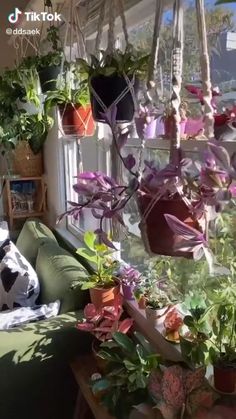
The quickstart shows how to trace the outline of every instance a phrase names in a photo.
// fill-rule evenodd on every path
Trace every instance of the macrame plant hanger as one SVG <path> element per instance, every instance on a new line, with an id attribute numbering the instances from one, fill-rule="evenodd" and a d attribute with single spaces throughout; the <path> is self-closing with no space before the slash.
<path id="1" fill-rule="evenodd" d="M 173 167 L 179 167 L 181 156 L 180 149 L 181 141 L 180 124 L 181 120 L 180 109 L 181 99 L 180 95 L 182 84 L 183 56 L 183 47 L 184 43 L 183 36 L 184 32 L 183 27 L 183 0 L 175 0 L 174 7 L 173 42 L 172 65 L 172 86 L 171 103 L 173 123 L 173 136 L 170 142 L 170 165 Z M 209 138 L 214 137 L 214 126 L 213 109 L 211 105 L 212 93 L 211 93 L 210 70 L 209 58 L 207 46 L 207 41 L 205 15 L 204 0 L 196 0 L 196 10 L 198 26 L 198 31 L 200 44 L 201 64 L 202 80 L 203 86 L 205 122 L 205 135 Z M 147 230 L 147 219 L 151 214 L 152 210 L 155 210 L 155 206 L 163 197 L 166 187 L 160 189 L 152 199 L 145 209 L 141 211 L 141 221 L 139 225 L 146 250 L 153 255 L 149 241 Z M 194 217 L 194 209 L 189 199 L 185 197 L 181 189 L 176 182 L 176 191 Z M 208 220 L 206 218 L 205 225 L 207 231 Z M 155 254 L 163 254 L 157 252 Z M 149 82 L 150 84 L 150 75 Z"/>
<path id="2" fill-rule="evenodd" d="M 100 10 L 98 22 L 97 35 L 95 45 L 95 55 L 99 60 L 100 56 L 100 51 L 103 32 L 103 28 L 105 19 L 106 11 L 106 6 L 108 9 L 108 14 L 109 18 L 108 23 L 108 39 L 107 48 L 105 52 L 105 55 L 115 54 L 115 31 L 116 11 L 118 11 L 118 15 L 120 16 L 122 24 L 122 28 L 124 35 L 126 46 L 126 48 L 130 48 L 129 39 L 124 9 L 124 5 L 123 0 L 102 0 Z M 123 72 L 123 76 L 126 82 L 126 86 L 122 92 L 115 99 L 109 106 L 106 106 L 102 99 L 97 92 L 90 83 L 89 87 L 92 94 L 101 107 L 103 112 L 106 113 L 113 107 L 119 104 L 121 100 L 125 97 L 128 92 L 130 92 L 132 96 L 135 112 L 137 109 L 137 102 L 135 93 L 134 88 L 135 79 L 134 77 L 130 80 L 128 76 Z"/>
<path id="3" fill-rule="evenodd" d="M 80 19 L 78 5 L 77 7 L 73 0 L 72 0 L 68 2 L 69 8 L 69 13 L 67 19 L 65 19 L 66 23 L 66 26 L 64 42 L 64 51 L 69 41 L 70 49 L 69 56 L 70 64 L 71 66 L 72 60 L 72 53 L 74 38 L 76 39 L 77 53 L 78 57 L 83 59 L 87 58 L 86 43 Z M 83 128 L 84 133 L 86 133 L 92 114 L 91 108 L 87 113 L 85 118 L 82 118 L 81 115 L 73 103 L 71 103 L 73 110 L 76 114 Z M 61 114 L 61 118 L 59 118 L 59 129 L 63 137 L 66 135 L 62 125 L 62 121 L 66 111 L 67 104 L 66 103 Z M 60 85 L 63 85 L 63 70 L 65 61 L 65 57 L 64 57 L 61 64 L 61 68 L 59 81 Z M 75 133 L 70 135 L 72 137 L 76 136 L 78 139 L 79 135 Z M 65 83 L 71 82 L 71 80 L 64 80 Z"/>

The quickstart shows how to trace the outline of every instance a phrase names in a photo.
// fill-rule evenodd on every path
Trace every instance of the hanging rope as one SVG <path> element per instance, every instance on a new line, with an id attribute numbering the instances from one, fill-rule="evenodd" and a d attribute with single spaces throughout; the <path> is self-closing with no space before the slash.
<path id="1" fill-rule="evenodd" d="M 99 56 L 99 51 L 101 43 L 102 36 L 103 30 L 103 26 L 105 18 L 106 2 L 107 2 L 106 0 L 102 0 L 99 17 L 98 24 L 97 35 L 95 45 L 95 52 L 96 56 Z"/>
<path id="2" fill-rule="evenodd" d="M 111 54 L 114 50 L 115 46 L 115 24 L 116 14 L 116 10 L 115 6 L 116 2 L 115 0 L 109 0 L 109 22 L 108 39 L 108 43 L 106 52 L 107 54 Z"/>
<path id="3" fill-rule="evenodd" d="M 206 22 L 205 17 L 205 13 L 204 0 L 196 0 L 196 6 L 198 29 L 200 45 L 200 58 L 202 79 L 204 110 L 205 136 L 210 139 L 214 137 L 214 113 L 212 105 L 212 88 L 210 74 L 210 65 L 208 49 L 207 38 Z"/>
<path id="4" fill-rule="evenodd" d="M 118 0 L 118 8 L 122 23 L 123 31 L 126 44 L 126 47 L 130 46 L 129 45 L 129 38 L 128 31 L 126 23 L 125 13 L 124 8 L 124 4 L 123 0 Z"/>
<path id="5" fill-rule="evenodd" d="M 148 72 L 148 88 L 154 87 L 150 85 L 154 78 L 154 73 L 157 65 L 158 59 L 159 50 L 160 38 L 160 32 L 162 19 L 163 11 L 163 7 L 164 1 L 162 0 L 156 0 L 156 5 L 155 20 L 153 37 L 151 53 Z"/>
<path id="6" fill-rule="evenodd" d="M 180 95 L 182 83 L 183 52 L 183 0 L 175 0 L 174 7 L 174 17 L 173 40 L 172 69 L 172 93 L 171 97 L 172 115 L 174 120 L 174 124 L 173 140 L 171 141 L 170 160 L 171 162 L 175 154 L 175 150 L 180 149 L 180 142 L 181 138 L 180 125 L 181 120 L 180 109 L 181 99 Z"/>

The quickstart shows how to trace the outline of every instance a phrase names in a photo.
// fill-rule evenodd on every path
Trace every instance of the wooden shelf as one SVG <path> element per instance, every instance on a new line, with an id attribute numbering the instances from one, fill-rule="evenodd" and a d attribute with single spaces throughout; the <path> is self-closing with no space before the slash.
<path id="1" fill-rule="evenodd" d="M 32 217 L 43 217 L 45 213 L 46 207 L 46 186 L 45 181 L 43 176 L 23 177 L 11 177 L 6 176 L 1 178 L 1 182 L 6 182 L 5 195 L 4 203 L 9 220 L 9 225 L 11 232 L 13 229 L 13 224 L 14 220 L 25 219 Z M 27 211 L 25 207 L 20 207 L 15 205 L 15 202 L 13 202 L 12 185 L 15 182 L 28 182 L 34 182 L 35 186 L 35 192 L 32 204 L 32 211 Z"/>
<path id="2" fill-rule="evenodd" d="M 40 217 L 44 215 L 44 212 L 40 212 L 32 211 L 32 212 L 13 213 L 12 215 L 13 219 L 18 219 L 32 217 Z"/>
<path id="3" fill-rule="evenodd" d="M 115 419 L 107 411 L 104 406 L 102 406 L 93 394 L 90 387 L 90 383 L 91 375 L 98 372 L 97 366 L 94 358 L 92 354 L 84 355 L 78 358 L 71 364 L 71 368 L 74 376 L 79 387 L 79 390 L 82 394 L 93 414 L 96 419 Z M 74 419 L 82 419 L 79 411 L 79 406 L 77 405 L 76 411 Z M 78 396 L 78 401 L 80 399 Z M 86 419 L 85 416 L 83 419 Z"/>

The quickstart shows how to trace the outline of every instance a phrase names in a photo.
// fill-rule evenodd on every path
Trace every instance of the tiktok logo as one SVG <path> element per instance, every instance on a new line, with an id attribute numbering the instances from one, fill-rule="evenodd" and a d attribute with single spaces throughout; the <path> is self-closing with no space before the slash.
<path id="1" fill-rule="evenodd" d="M 9 15 L 8 17 L 8 21 L 13 24 L 17 23 L 17 22 L 19 18 L 19 16 L 23 13 L 19 10 L 21 9 L 15 8 L 14 12 Z"/>

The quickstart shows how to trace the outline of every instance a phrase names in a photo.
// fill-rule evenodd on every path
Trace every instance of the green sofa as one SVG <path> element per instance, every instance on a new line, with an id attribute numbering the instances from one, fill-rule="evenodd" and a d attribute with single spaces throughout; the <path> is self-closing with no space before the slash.
<path id="1" fill-rule="evenodd" d="M 16 244 L 19 250 L 35 268 L 39 278 L 41 289 L 38 303 L 48 303 L 59 299 L 61 303 L 59 316 L 50 319 L 29 324 L 22 327 L 5 331 L 0 331 L 0 419 L 73 419 L 73 408 L 77 391 L 77 387 L 68 364 L 75 356 L 90 350 L 91 342 L 91 336 L 76 329 L 75 324 L 82 316 L 82 309 L 88 300 L 88 295 L 79 289 L 71 287 L 72 283 L 78 278 L 86 275 L 85 269 L 73 255 L 60 247 L 53 233 L 39 220 L 28 220 L 24 225 Z"/>

